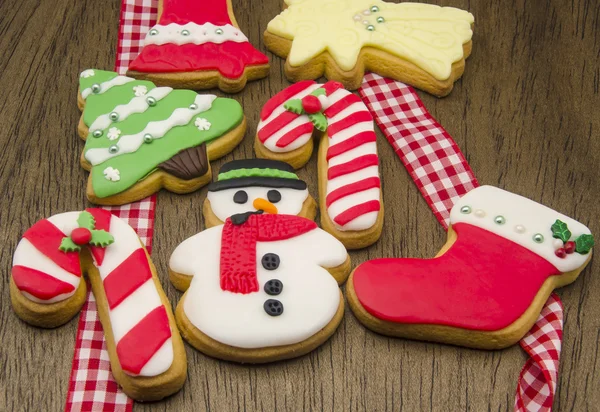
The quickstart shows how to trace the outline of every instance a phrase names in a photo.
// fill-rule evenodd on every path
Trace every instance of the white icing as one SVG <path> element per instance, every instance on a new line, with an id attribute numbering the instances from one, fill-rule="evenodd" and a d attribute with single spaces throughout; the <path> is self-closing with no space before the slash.
<path id="1" fill-rule="evenodd" d="M 81 78 L 87 78 L 92 77 L 95 75 L 95 71 L 92 69 L 88 69 L 83 71 L 82 71 L 80 75 Z"/>
<path id="2" fill-rule="evenodd" d="M 362 132 L 372 131 L 374 130 L 373 123 L 371 121 L 358 123 L 346 129 L 342 130 L 337 133 L 332 137 L 330 137 L 329 144 L 331 146 L 342 142 Z"/>
<path id="3" fill-rule="evenodd" d="M 110 232 L 113 236 L 115 240 L 112 244 L 106 247 L 102 265 L 98 267 L 100 276 L 102 280 L 124 261 L 136 250 L 142 247 L 139 239 L 135 231 L 125 222 L 115 216 L 111 216 L 110 227 Z"/>
<path id="4" fill-rule="evenodd" d="M 380 194 L 380 188 L 373 188 L 363 191 L 359 192 L 348 195 L 341 198 L 332 203 L 327 209 L 329 216 L 336 216 L 340 214 L 354 206 L 363 203 L 365 198 L 368 199 L 378 199 Z M 344 226 L 350 225 L 351 221 Z"/>
<path id="5" fill-rule="evenodd" d="M 186 125 L 198 114 L 210 109 L 216 96 L 212 95 L 198 95 L 195 99 L 196 108 L 194 109 L 188 107 L 175 109 L 169 118 L 161 121 L 157 121 L 149 122 L 143 130 L 135 134 L 122 136 L 117 143 L 119 150 L 115 153 L 110 153 L 108 148 L 95 148 L 88 150 L 85 154 L 85 158 L 93 165 L 97 165 L 107 160 L 120 155 L 137 151 L 144 142 L 144 135 L 149 134 L 155 139 L 159 139 L 169 132 L 173 127 Z"/>
<path id="6" fill-rule="evenodd" d="M 574 270 L 583 265 L 589 256 L 576 253 L 569 254 L 564 258 L 560 258 L 555 255 L 555 247 L 551 229 L 552 224 L 558 219 L 566 223 L 572 234 L 571 241 L 583 234 L 590 234 L 590 230 L 584 225 L 543 205 L 526 198 L 492 186 L 482 186 L 472 190 L 461 198 L 452 209 L 450 216 L 450 224 L 467 223 L 485 229 L 526 248 L 545 259 L 553 265 L 562 273 Z M 486 211 L 486 218 L 475 217 L 473 213 L 466 214 L 461 213 L 460 209 L 465 206 L 470 206 L 471 210 L 480 209 Z M 545 237 L 542 243 L 534 243 L 533 236 L 538 233 Z M 506 219 L 503 225 L 497 225 L 493 219 L 497 216 L 502 216 Z M 523 225 L 527 230 L 523 233 L 518 233 L 513 229 L 517 225 Z"/>
<path id="7" fill-rule="evenodd" d="M 168 338 L 161 347 L 153 356 L 144 366 L 141 370 L 139 376 L 156 376 L 168 370 L 170 366 L 173 362 L 174 356 L 172 338 Z"/>
<path id="8" fill-rule="evenodd" d="M 109 166 L 110 167 L 105 168 L 103 172 L 104 175 L 107 180 L 111 181 L 116 182 L 120 180 L 120 171 L 117 169 L 113 168 Z"/>
<path id="9" fill-rule="evenodd" d="M 207 119 L 198 117 L 200 118 L 196 118 L 194 125 L 201 131 L 205 131 L 210 129 L 211 128 L 211 124 Z"/>
<path id="10" fill-rule="evenodd" d="M 147 87 L 143 85 L 138 85 L 133 87 L 134 93 L 136 97 L 138 97 L 146 95 L 147 91 Z"/>
<path id="11" fill-rule="evenodd" d="M 328 194 L 341 187 L 363 179 L 371 177 L 376 177 L 379 175 L 379 171 L 378 166 L 369 166 L 367 168 L 343 175 L 335 178 L 328 181 Z"/>
<path id="12" fill-rule="evenodd" d="M 150 107 L 147 102 L 148 97 L 152 97 L 158 101 L 159 101 L 168 95 L 173 89 L 169 87 L 159 87 L 152 89 L 148 94 L 142 94 L 138 96 L 138 92 L 136 90 L 136 97 L 132 98 L 128 103 L 116 106 L 111 112 L 101 115 L 89 126 L 89 130 L 92 132 L 96 130 L 101 130 L 106 129 L 113 121 L 109 118 L 110 113 L 115 112 L 120 116 L 118 121 L 122 121 L 126 119 L 131 115 L 137 113 L 143 113 Z M 135 89 L 141 87 L 147 88 L 144 86 L 139 85 L 133 88 Z"/>
<path id="13" fill-rule="evenodd" d="M 248 186 L 249 187 L 227 189 L 216 191 L 209 191 L 207 197 L 210 203 L 212 211 L 221 221 L 225 221 L 227 217 L 237 214 L 256 210 L 253 206 L 254 200 L 261 198 L 267 200 L 267 194 L 269 190 L 276 190 L 280 192 L 281 196 L 281 200 L 274 204 L 277 208 L 277 214 L 298 215 L 302 209 L 303 204 L 308 196 L 308 189 L 300 190 L 289 188 L 274 188 L 254 186 Z M 248 201 L 243 204 L 238 204 L 233 201 L 234 194 L 241 190 L 245 191 L 248 196 Z"/>
<path id="14" fill-rule="evenodd" d="M 115 127 L 111 127 L 113 128 L 110 128 L 107 134 L 107 138 L 110 140 L 117 140 L 121 133 L 121 130 Z"/>
<path id="15" fill-rule="evenodd" d="M 118 86 L 134 81 L 135 79 L 124 76 L 118 76 L 100 84 L 100 91 L 95 94 L 100 94 L 104 93 L 111 88 L 115 86 Z M 90 87 L 81 91 L 82 98 L 85 100 L 92 92 L 92 88 Z"/>
<path id="16" fill-rule="evenodd" d="M 156 290 L 153 279 L 148 279 L 147 281 L 126 298 L 116 307 L 110 311 L 110 316 L 115 342 L 119 342 L 126 333 L 130 330 L 138 323 L 149 313 L 153 310 L 162 305 L 159 295 Z"/>
<path id="17" fill-rule="evenodd" d="M 206 23 L 201 25 L 191 22 L 189 22 L 184 25 L 173 23 L 166 25 L 155 25 L 148 33 L 144 41 L 144 46 L 151 44 L 160 45 L 171 43 L 178 45 L 191 44 L 201 45 L 199 44 L 210 43 L 220 44 L 229 41 L 237 42 L 239 43 L 248 41 L 247 37 L 237 28 L 229 24 L 216 26 L 211 23 Z M 186 29 L 189 35 L 181 34 Z M 221 34 L 216 33 L 220 30 Z M 158 32 L 155 34 L 151 33 Z"/>
<path id="18" fill-rule="evenodd" d="M 219 342 L 241 348 L 261 348 L 292 344 L 302 342 L 319 331 L 331 321 L 339 306 L 339 289 L 335 279 L 322 267 L 337 267 L 347 259 L 347 253 L 341 242 L 319 228 L 287 240 L 270 242 L 257 242 L 257 273 L 260 291 L 247 294 L 239 294 L 222 291 L 220 287 L 220 237 L 223 226 L 217 226 L 196 235 L 182 243 L 175 251 L 170 261 L 171 269 L 177 272 L 194 276 L 183 305 L 186 316 L 201 331 Z M 272 317 L 264 312 L 263 304 L 269 298 L 280 300 L 285 308 L 282 316 Z M 261 264 L 261 258 L 267 253 L 276 253 L 281 259 L 280 265 L 275 271 L 266 271 Z M 274 298 L 263 291 L 264 283 L 272 279 L 280 279 L 284 285 L 283 292 Z"/>
<path id="19" fill-rule="evenodd" d="M 361 145 L 355 148 L 345 152 L 341 153 L 334 157 L 330 158 L 329 163 L 329 168 L 352 161 L 357 158 L 361 156 L 377 153 L 377 147 L 375 142 L 370 142 Z"/>
<path id="20" fill-rule="evenodd" d="M 341 231 L 347 231 L 362 230 L 362 228 L 367 228 L 371 227 L 376 223 L 378 216 L 378 212 L 370 212 L 359 216 L 341 227 Z"/>

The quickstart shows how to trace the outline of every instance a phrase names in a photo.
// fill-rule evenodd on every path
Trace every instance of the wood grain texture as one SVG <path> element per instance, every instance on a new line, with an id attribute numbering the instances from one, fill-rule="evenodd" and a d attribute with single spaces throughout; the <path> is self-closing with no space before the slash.
<path id="1" fill-rule="evenodd" d="M 600 167 L 600 6 L 598 0 L 507 0 L 494 4 L 462 0 L 432 1 L 464 8 L 476 15 L 473 51 L 463 76 L 449 96 L 441 100 L 419 92 L 426 106 L 457 141 L 482 184 L 493 184 L 530 197 L 587 224 L 596 234 L 600 234 Z M 0 366 L 0 410 L 59 410 L 64 407 L 78 319 L 56 330 L 40 330 L 22 323 L 9 305 L 9 277 L 12 255 L 20 235 L 38 219 L 60 212 L 84 209 L 86 173 L 78 164 L 83 142 L 76 134 L 79 112 L 76 105 L 77 74 L 88 67 L 112 69 L 116 49 L 119 1 L 5 0 L 0 2 L 0 176 L 2 199 L 0 207 L 0 259 L 4 276 L 0 286 Z M 340 328 L 329 341 L 313 353 L 298 359 L 265 366 L 243 366 L 209 359 L 186 345 L 190 375 L 182 391 L 162 403 L 135 405 L 135 411 L 178 410 L 378 411 L 383 410 L 503 411 L 512 409 L 517 378 L 526 357 L 518 346 L 494 353 L 381 337 L 363 328 L 348 310 Z M 597 297 L 600 292 L 600 259 L 594 259 L 575 284 L 559 290 L 565 306 L 564 344 L 555 410 L 563 411 L 597 410 L 600 399 L 600 308 Z M 367 259 L 388 256 L 434 257 L 446 236 L 385 139 L 379 134 L 386 216 L 381 240 L 368 249 L 351 253 L 354 265 Z M 159 194 L 153 257 L 165 290 L 174 306 L 182 295 L 168 282 L 167 261 L 177 244 L 203 228 L 201 207 L 206 194 L 206 189 L 190 195 Z M 267 99 L 288 84 L 283 77 L 283 59 L 271 56 L 271 74 L 267 79 L 249 83 L 243 92 L 234 96 L 243 106 L 248 120 L 248 132 L 242 145 L 231 154 L 213 164 L 217 168 L 228 160 L 253 157 L 252 144 L 260 109 Z M 282 9 L 280 0 L 249 1 L 232 0 L 238 22 L 251 41 L 265 52 L 260 37 L 270 19 Z M 316 153 L 299 175 L 317 196 Z"/>

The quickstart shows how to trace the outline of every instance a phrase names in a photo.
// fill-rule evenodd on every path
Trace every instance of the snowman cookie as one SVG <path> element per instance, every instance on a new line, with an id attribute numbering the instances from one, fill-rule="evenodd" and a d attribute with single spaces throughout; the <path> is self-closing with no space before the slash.
<path id="1" fill-rule="evenodd" d="M 261 210 L 265 213 L 295 215 L 314 220 L 316 213 L 316 203 L 308 191 L 306 183 L 298 178 L 291 166 L 284 162 L 264 159 L 249 159 L 232 161 L 222 166 L 215 182 L 209 184 L 207 197 L 203 205 L 203 212 L 206 228 L 221 224 L 230 216 L 250 211 Z"/>
<path id="2" fill-rule="evenodd" d="M 439 97 L 449 94 L 456 80 L 462 76 L 465 66 L 465 60 L 471 52 L 473 15 L 457 8 L 407 2 L 399 4 L 378 0 L 284 0 L 288 7 L 269 23 L 264 34 L 264 43 L 270 51 L 285 59 L 285 76 L 292 82 L 324 76 L 329 79 L 341 82 L 349 91 L 360 88 L 365 72 L 371 72 L 409 84 Z"/>
<path id="3" fill-rule="evenodd" d="M 500 349 L 517 343 L 532 327 L 553 290 L 575 281 L 591 259 L 594 239 L 586 225 L 524 197 L 490 186 L 481 186 L 467 193 L 452 207 L 447 242 L 434 259 L 394 258 L 370 260 L 358 266 L 349 279 L 346 289 L 349 304 L 359 321 L 372 330 L 387 335 L 447 343 L 481 349 Z"/>
<path id="4" fill-rule="evenodd" d="M 379 161 L 373 117 L 359 97 L 344 89 L 340 83 L 332 81 L 322 84 L 307 80 L 292 85 L 272 97 L 264 106 L 261 112 L 254 146 L 257 157 L 283 161 L 298 169 L 307 163 L 313 151 L 313 140 L 319 140 L 318 159 L 319 203 L 322 227 L 341 241 L 349 250 L 367 247 L 379 239 L 383 224 L 383 206 L 379 168 Z"/>
<path id="5" fill-rule="evenodd" d="M 174 90 L 169 87 L 156 87 L 152 82 L 137 80 L 108 71 L 89 69 L 81 73 L 79 81 L 78 106 L 83 111 L 78 127 L 79 135 L 87 141 L 80 161 L 83 168 L 90 171 L 86 194 L 91 202 L 103 205 L 120 205 L 142 199 L 164 188 L 176 193 L 188 193 L 198 189 L 211 181 L 210 161 L 229 153 L 242 141 L 246 127 L 246 120 L 239 103 L 233 99 L 219 98 L 213 95 L 200 95 L 190 90 Z"/>
<path id="6" fill-rule="evenodd" d="M 343 245 L 331 235 L 317 227 L 313 221 L 298 216 L 263 213 L 259 211 L 234 215 L 226 219 L 225 224 L 210 228 L 186 240 L 178 246 L 172 255 L 169 263 L 171 279 L 176 287 L 185 292 L 176 310 L 176 319 L 183 337 L 192 345 L 205 354 L 221 359 L 246 363 L 263 363 L 296 357 L 308 353 L 323 343 L 333 334 L 343 317 L 344 301 L 338 284 L 344 281 L 350 270 L 350 259 Z"/>
<path id="7" fill-rule="evenodd" d="M 14 254 L 10 280 L 10 293 L 12 305 L 17 315 L 27 323 L 44 328 L 55 328 L 67 322 L 78 313 L 87 298 L 87 287 L 83 275 L 90 280 L 106 342 L 112 374 L 128 396 L 136 400 L 145 401 L 159 400 L 176 392 L 183 386 L 187 375 L 186 353 L 169 302 L 162 288 L 154 265 L 136 233 L 129 225 L 106 210 L 92 208 L 84 211 L 63 213 L 39 221 L 26 231 L 18 244 Z"/>

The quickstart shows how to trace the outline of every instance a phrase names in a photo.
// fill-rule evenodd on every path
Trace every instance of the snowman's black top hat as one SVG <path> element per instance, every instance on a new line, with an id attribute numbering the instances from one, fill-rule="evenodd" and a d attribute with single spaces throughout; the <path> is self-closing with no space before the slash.
<path id="1" fill-rule="evenodd" d="M 300 190 L 304 190 L 307 186 L 305 182 L 299 179 L 295 173 L 293 167 L 286 163 L 281 161 L 262 159 L 248 159 L 244 160 L 237 160 L 229 162 L 222 166 L 220 170 L 216 181 L 211 183 L 208 187 L 208 191 L 216 191 L 234 188 L 241 188 L 251 186 L 257 186 L 277 188 L 288 188 Z"/>

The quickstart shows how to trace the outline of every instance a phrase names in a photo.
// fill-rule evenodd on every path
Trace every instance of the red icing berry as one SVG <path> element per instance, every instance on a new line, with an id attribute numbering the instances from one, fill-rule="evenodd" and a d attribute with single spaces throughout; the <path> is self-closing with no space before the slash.
<path id="1" fill-rule="evenodd" d="M 91 231 L 86 228 L 77 228 L 73 230 L 71 234 L 71 238 L 74 243 L 78 245 L 83 245 L 88 244 L 91 239 Z"/>
<path id="2" fill-rule="evenodd" d="M 320 112 L 322 108 L 321 103 L 317 97 L 312 95 L 308 95 L 303 98 L 302 99 L 302 104 L 304 111 L 308 114 L 314 114 Z"/>
<path id="3" fill-rule="evenodd" d="M 566 242 L 564 247 L 565 251 L 567 254 L 571 254 L 575 252 L 575 250 L 576 246 L 574 241 L 570 241 Z"/>
<path id="4" fill-rule="evenodd" d="M 560 258 L 565 258 L 567 253 L 564 248 L 560 248 L 555 251 L 556 256 Z"/>

